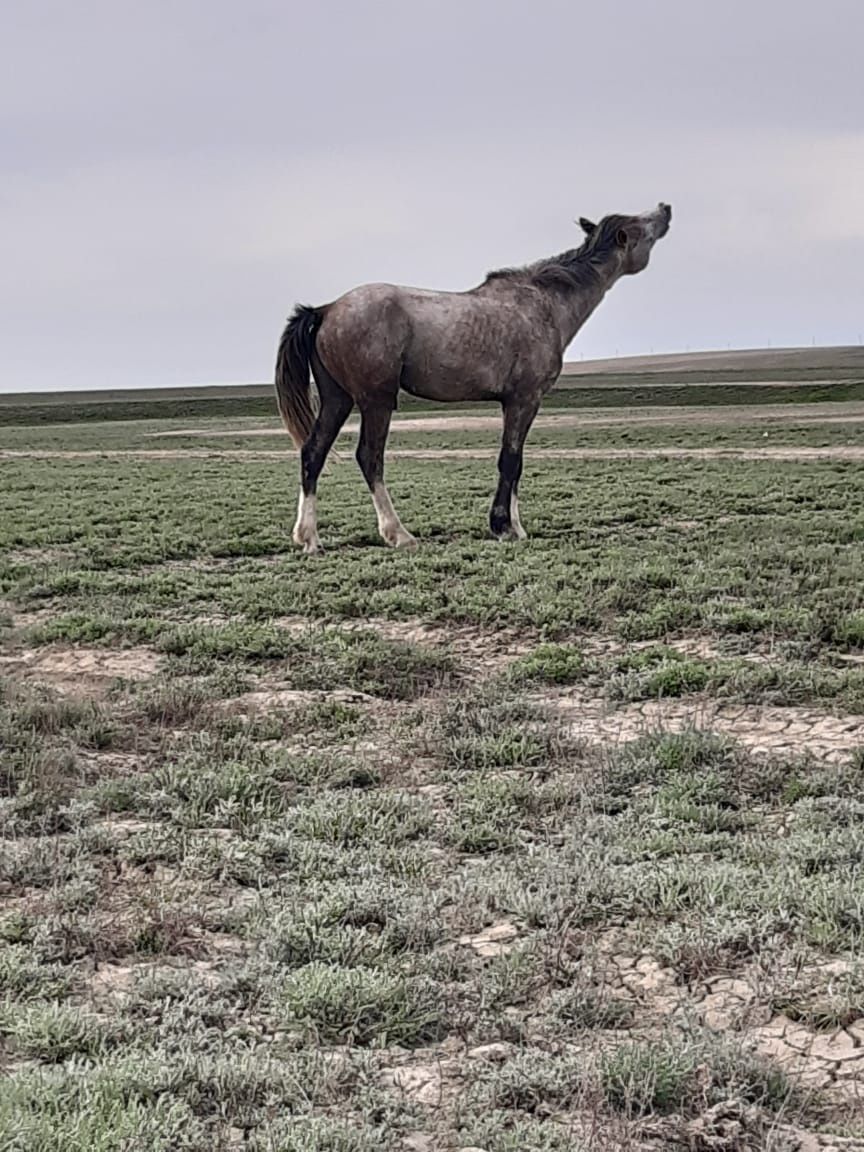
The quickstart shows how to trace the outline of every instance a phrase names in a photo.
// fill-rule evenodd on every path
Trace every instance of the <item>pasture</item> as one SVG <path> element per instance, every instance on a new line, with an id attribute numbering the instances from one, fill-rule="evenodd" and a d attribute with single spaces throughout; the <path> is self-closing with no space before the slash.
<path id="1" fill-rule="evenodd" d="M 493 411 L 408 408 L 392 428 L 386 480 L 419 551 L 395 554 L 379 542 L 349 423 L 319 484 L 322 556 L 307 559 L 289 543 L 297 492 L 297 457 L 273 415 L 226 415 L 222 408 L 126 421 L 28 422 L 20 404 L 0 427 L 0 795 L 0 1148 L 24 1152 L 380 1152 L 611 1150 L 864 1148 L 864 422 L 860 370 L 835 373 L 851 400 L 826 404 L 818 362 L 795 379 L 786 367 L 743 367 L 733 405 L 646 402 L 580 409 L 566 389 L 552 393 L 528 440 L 520 495 L 528 542 L 499 544 L 486 535 L 499 435 Z"/>

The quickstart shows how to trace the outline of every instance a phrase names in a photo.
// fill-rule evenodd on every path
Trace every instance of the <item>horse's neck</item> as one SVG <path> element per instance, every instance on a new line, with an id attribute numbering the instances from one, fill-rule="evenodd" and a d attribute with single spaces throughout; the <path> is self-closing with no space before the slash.
<path id="1" fill-rule="evenodd" d="M 582 287 L 564 292 L 556 292 L 552 304 L 561 340 L 562 353 L 574 338 L 576 334 L 600 303 L 616 278 L 598 277 L 597 282 L 589 287 Z"/>

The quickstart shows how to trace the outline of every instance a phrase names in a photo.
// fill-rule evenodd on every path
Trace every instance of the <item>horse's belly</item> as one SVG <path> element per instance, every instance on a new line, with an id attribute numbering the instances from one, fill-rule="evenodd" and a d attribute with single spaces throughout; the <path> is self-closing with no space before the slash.
<path id="1" fill-rule="evenodd" d="M 400 384 L 405 391 L 419 398 L 445 403 L 449 402 L 491 400 L 500 396 L 500 384 L 484 373 L 456 372 L 430 365 L 423 372 L 415 369 L 403 371 Z"/>

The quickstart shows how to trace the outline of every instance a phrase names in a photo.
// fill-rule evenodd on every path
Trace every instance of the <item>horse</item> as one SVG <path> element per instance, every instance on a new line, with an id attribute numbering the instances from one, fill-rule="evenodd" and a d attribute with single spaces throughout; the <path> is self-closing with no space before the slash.
<path id="1" fill-rule="evenodd" d="M 640 215 L 607 215 L 596 224 L 581 216 L 579 223 L 586 237 L 581 246 L 528 265 L 491 271 L 479 286 L 460 292 L 435 291 L 378 283 L 359 285 L 331 303 L 317 307 L 298 305 L 288 320 L 278 347 L 274 382 L 279 413 L 301 456 L 301 490 L 292 540 L 310 554 L 321 551 L 317 525 L 317 483 L 329 451 L 355 404 L 361 419 L 356 459 L 372 495 L 381 538 L 394 548 L 415 549 L 418 544 L 397 515 L 384 482 L 384 456 L 390 423 L 400 390 L 423 399 L 440 402 L 497 401 L 503 409 L 503 432 L 498 463 L 498 483 L 488 520 L 492 535 L 502 540 L 525 539 L 517 498 L 525 440 L 543 399 L 559 377 L 566 348 L 618 278 L 645 270 L 655 243 L 669 231 L 672 207 L 663 203 Z M 318 394 L 315 398 L 310 381 L 310 368 Z"/>

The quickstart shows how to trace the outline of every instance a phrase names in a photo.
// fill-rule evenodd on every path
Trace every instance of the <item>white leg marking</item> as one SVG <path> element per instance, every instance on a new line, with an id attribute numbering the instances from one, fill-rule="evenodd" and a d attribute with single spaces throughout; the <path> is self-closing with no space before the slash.
<path id="1" fill-rule="evenodd" d="M 514 489 L 511 494 L 511 503 L 510 508 L 512 537 L 518 540 L 523 540 L 527 538 L 527 534 L 522 525 L 519 514 L 519 508 L 517 495 Z"/>
<path id="2" fill-rule="evenodd" d="M 317 499 L 316 495 L 305 496 L 301 489 L 299 497 L 297 518 L 293 532 L 293 539 L 296 544 L 302 545 L 306 553 L 311 554 L 321 550 L 321 545 L 317 529 Z"/>
<path id="3" fill-rule="evenodd" d="M 372 496 L 377 516 L 379 533 L 386 542 L 394 547 L 412 550 L 417 547 L 417 541 L 403 526 L 392 504 L 386 487 L 382 481 L 378 481 L 373 487 Z"/>

